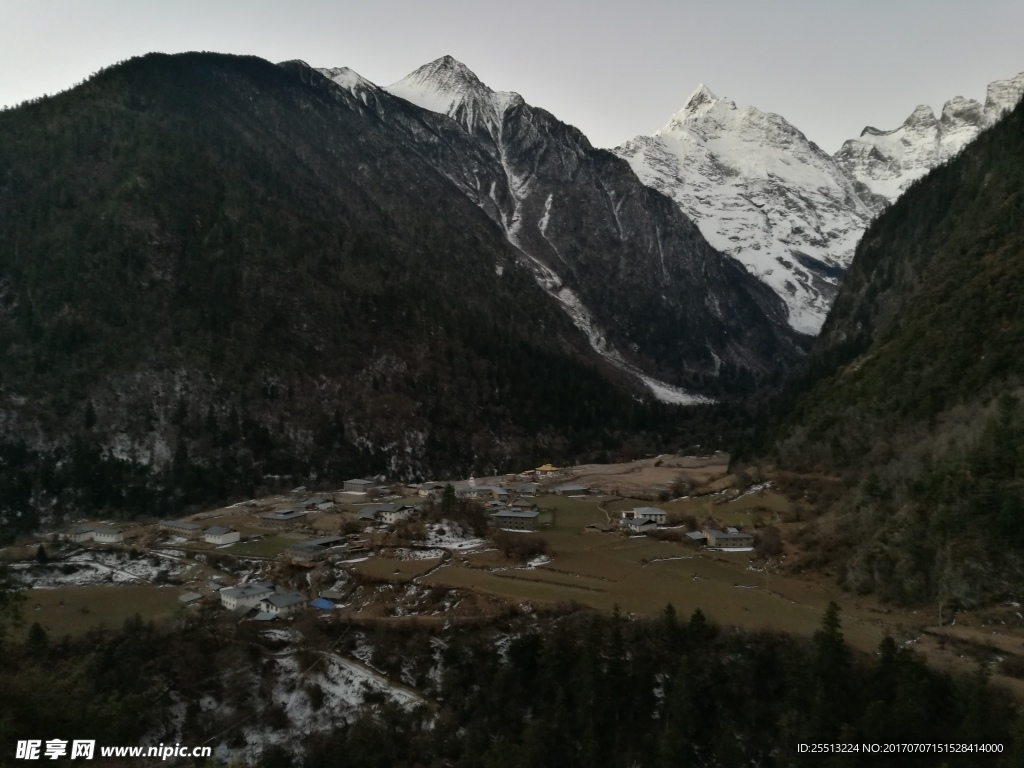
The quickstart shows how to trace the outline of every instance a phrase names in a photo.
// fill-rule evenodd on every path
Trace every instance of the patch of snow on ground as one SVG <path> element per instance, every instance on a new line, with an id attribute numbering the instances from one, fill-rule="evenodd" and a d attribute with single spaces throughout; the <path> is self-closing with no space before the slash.
<path id="1" fill-rule="evenodd" d="M 427 538 L 424 543 L 427 547 L 454 550 L 461 550 L 474 549 L 486 545 L 485 539 L 474 536 L 470 533 L 465 531 L 455 522 L 444 520 L 439 523 L 429 525 Z"/>
<path id="2" fill-rule="evenodd" d="M 528 569 L 533 569 L 551 562 L 552 558 L 546 555 L 540 555 L 533 558 L 526 563 L 524 567 Z"/>
<path id="3" fill-rule="evenodd" d="M 677 555 L 675 556 L 670 556 L 650 558 L 647 562 L 647 564 L 692 559 L 694 555 Z"/>
<path id="4" fill-rule="evenodd" d="M 771 482 L 768 481 L 763 483 L 750 486 L 746 491 L 737 496 L 728 503 L 734 502 L 746 496 L 752 495 L 771 488 Z"/>
<path id="5" fill-rule="evenodd" d="M 294 630 L 286 629 L 271 629 L 260 632 L 259 636 L 263 639 L 272 641 L 291 642 L 301 639 L 301 635 Z"/>
<path id="6" fill-rule="evenodd" d="M 309 688 L 317 684 L 324 693 L 323 711 L 345 713 L 363 705 L 365 694 L 372 692 L 382 693 L 402 706 L 414 705 L 419 702 L 412 692 L 393 686 L 386 678 L 367 669 L 357 662 L 331 653 L 323 653 L 323 659 L 326 663 L 315 670 L 302 668 L 294 656 L 280 656 L 275 658 L 279 683 L 272 695 L 273 702 L 283 706 L 288 716 L 291 732 L 308 733 L 322 727 L 323 714 L 313 709 Z"/>
<path id="7" fill-rule="evenodd" d="M 421 560 L 439 558 L 443 557 L 445 553 L 443 549 L 436 548 L 434 549 L 396 549 L 393 553 L 393 559 L 400 560 Z"/>
<path id="8" fill-rule="evenodd" d="M 35 589 L 74 586 L 89 586 L 109 584 L 154 584 L 159 573 L 166 570 L 167 575 L 174 575 L 188 567 L 173 562 L 169 564 L 162 561 L 156 565 L 151 564 L 150 556 L 120 559 L 123 553 L 103 551 L 82 551 L 63 560 L 44 563 L 19 563 L 11 566 L 12 574 L 28 588 Z"/>

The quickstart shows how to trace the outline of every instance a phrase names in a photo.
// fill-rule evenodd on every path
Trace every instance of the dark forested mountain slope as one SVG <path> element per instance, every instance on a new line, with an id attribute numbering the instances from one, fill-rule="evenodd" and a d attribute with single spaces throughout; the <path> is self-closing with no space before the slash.
<path id="1" fill-rule="evenodd" d="M 808 361 L 810 373 L 771 451 L 788 468 L 845 474 L 852 486 L 839 505 L 838 533 L 822 537 L 823 550 L 838 542 L 856 547 L 843 576 L 848 586 L 904 599 L 936 598 L 964 604 L 1014 594 L 1013 575 L 1020 572 L 1024 548 L 1024 409 L 1020 400 L 1024 362 L 1024 108 L 1018 107 L 950 162 L 915 184 L 866 232 L 840 294 Z"/>
<path id="2" fill-rule="evenodd" d="M 347 474 L 374 470 L 408 474 L 489 466 L 617 443 L 614 433 L 667 422 L 657 403 L 641 403 L 623 381 L 610 376 L 578 330 L 522 266 L 497 225 L 365 104 L 304 66 L 279 67 L 258 59 L 194 54 L 143 57 L 103 72 L 75 90 L 0 114 L 0 499 L 6 521 L 26 526 L 40 509 L 108 508 L 161 513 L 169 504 L 248 491 L 266 475 Z"/>
<path id="3" fill-rule="evenodd" d="M 333 72 L 334 82 L 298 61 L 277 66 L 258 59 L 207 54 L 151 55 L 105 70 L 79 88 L 0 113 L 0 509 L 13 526 L 30 525 L 40 510 L 108 509 L 164 513 L 170 505 L 249 492 L 266 476 L 332 477 L 379 470 L 405 476 L 506 466 L 621 446 L 628 434 L 668 433 L 675 417 L 651 396 L 651 373 L 679 386 L 734 392 L 775 373 L 799 353 L 800 340 L 785 330 L 781 304 L 733 263 L 711 249 L 669 202 L 646 190 L 630 207 L 665 211 L 627 246 L 631 236 L 602 234 L 614 247 L 587 240 L 556 287 L 544 280 L 538 258 L 509 232 L 509 207 L 523 205 L 501 157 L 454 120 L 397 98 L 350 73 Z M 549 218 L 563 245 L 615 219 L 610 210 L 588 219 L 588 197 L 570 191 Z M 628 175 L 625 164 L 605 153 L 595 160 L 579 133 L 538 112 L 528 120 L 575 138 L 582 187 L 596 161 Z M 589 328 L 566 308 L 570 283 L 594 310 L 603 328 Z M 651 278 L 651 227 L 664 227 L 665 273 Z M 522 145 L 516 162 L 540 164 L 563 143 Z M 563 194 L 549 183 L 545 200 Z"/>

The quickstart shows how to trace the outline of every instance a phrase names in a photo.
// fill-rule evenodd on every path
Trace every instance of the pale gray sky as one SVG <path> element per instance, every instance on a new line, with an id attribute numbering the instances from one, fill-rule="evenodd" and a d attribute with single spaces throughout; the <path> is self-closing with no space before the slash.
<path id="1" fill-rule="evenodd" d="M 422 64 L 448 53 L 463 62 L 493 89 L 513 90 L 583 130 L 596 146 L 610 146 L 661 127 L 699 82 L 738 103 L 781 114 L 830 153 L 868 124 L 885 129 L 896 127 L 919 104 L 929 104 L 938 112 L 944 100 L 958 94 L 983 100 L 986 83 L 1024 71 L 1024 3 L 1020 0 L 683 0 L 506 0 L 499 2 L 456 0 L 245 0 L 0 0 L 0 104 L 8 105 L 70 87 L 101 67 L 150 51 L 204 50 L 257 55 L 273 61 L 302 58 L 314 66 L 348 66 L 380 85 L 388 85 Z"/>

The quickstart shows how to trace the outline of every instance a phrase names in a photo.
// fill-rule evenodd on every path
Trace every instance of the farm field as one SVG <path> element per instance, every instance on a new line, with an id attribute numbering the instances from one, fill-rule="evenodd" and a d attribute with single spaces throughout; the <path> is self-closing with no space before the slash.
<path id="1" fill-rule="evenodd" d="M 36 621 L 55 639 L 70 635 L 78 635 L 101 625 L 110 628 L 119 628 L 124 620 L 137 614 L 144 620 L 156 619 L 172 615 L 180 607 L 177 599 L 182 589 L 151 586 L 86 586 L 28 590 L 24 595 L 23 614 L 26 628 Z"/>
<path id="2" fill-rule="evenodd" d="M 604 487 L 624 495 L 658 486 L 668 488 L 679 479 L 697 486 L 701 486 L 725 477 L 728 473 L 729 456 L 725 453 L 706 457 L 665 455 L 659 457 L 619 464 L 596 465 L 583 465 L 571 468 L 567 474 L 568 479 L 562 481 Z"/>
<path id="3" fill-rule="evenodd" d="M 296 543 L 296 539 L 276 535 L 254 540 L 241 542 L 221 551 L 228 554 L 263 557 L 275 557 L 281 553 L 290 546 Z"/>
<path id="4" fill-rule="evenodd" d="M 771 524 L 795 511 L 793 503 L 783 495 L 769 489 L 764 489 L 748 493 L 729 501 L 724 494 L 715 494 L 664 502 L 653 502 L 634 499 L 617 499 L 609 501 L 606 506 L 609 511 L 615 513 L 641 506 L 655 506 L 677 516 L 691 515 L 701 520 L 712 516 L 723 525 L 732 525 L 750 528 L 759 522 Z"/>
<path id="5" fill-rule="evenodd" d="M 371 578 L 399 583 L 404 583 L 428 572 L 440 562 L 442 558 L 437 558 L 413 560 L 402 560 L 380 557 L 375 557 L 356 564 L 353 568 L 354 572 Z"/>
<path id="6" fill-rule="evenodd" d="M 720 527 L 735 525 L 751 532 L 761 524 L 775 524 L 784 531 L 799 526 L 799 505 L 768 486 L 755 484 L 738 496 L 735 489 L 663 502 L 649 500 L 680 480 L 709 489 L 727 485 L 727 456 L 701 457 L 664 456 L 633 463 L 570 468 L 544 482 L 548 487 L 573 481 L 626 495 L 562 497 L 543 493 L 535 499 L 541 509 L 554 511 L 553 523 L 535 533 L 514 532 L 511 537 L 542 537 L 550 546 L 551 561 L 531 568 L 515 563 L 491 544 L 477 539 L 441 558 L 415 560 L 392 557 L 391 548 L 404 546 L 393 534 L 369 533 L 369 546 L 379 548 L 378 556 L 346 565 L 356 576 L 381 583 L 382 594 L 405 593 L 397 584 L 463 589 L 459 612 L 478 616 L 503 610 L 507 603 L 576 603 L 609 612 L 617 606 L 624 614 L 659 615 L 670 602 L 683 617 L 698 608 L 719 624 L 808 636 L 818 629 L 825 608 L 832 599 L 841 605 L 844 636 L 857 649 L 872 652 L 886 632 L 942 662 L 961 669 L 990 646 L 1006 654 L 1024 656 L 1024 632 L 981 615 L 957 614 L 954 638 L 949 627 L 937 627 L 933 609 L 903 609 L 840 591 L 830 574 L 793 574 L 773 558 L 768 569 L 749 552 L 711 552 L 688 541 L 664 541 L 645 536 L 626 536 L 616 528 L 622 510 L 654 505 L 678 517 L 689 516 Z M 38 620 L 53 637 L 80 633 L 101 624 L 115 628 L 137 612 L 145 619 L 175 615 L 179 591 L 150 585 L 51 585 L 26 592 L 25 627 Z M 213 552 L 273 559 L 295 542 L 338 529 L 364 497 L 346 498 L 329 512 L 311 512 L 306 523 L 322 533 L 270 531 L 256 524 L 254 515 L 267 508 L 292 506 L 298 493 L 261 499 L 253 505 L 226 507 L 193 516 L 205 525 L 224 525 L 261 536 Z M 159 555 L 177 579 L 204 579 L 224 574 L 165 545 Z M 35 546 L 5 551 L 9 559 L 26 560 L 34 556 Z M 964 641 L 982 650 L 977 653 L 964 651 Z M 375 610 L 373 599 L 362 610 Z M 1024 692 L 1024 680 L 1014 682 Z"/>
<path id="7" fill-rule="evenodd" d="M 535 534 L 524 533 L 516 535 L 544 537 L 552 548 L 552 562 L 532 569 L 501 567 L 501 558 L 492 552 L 466 557 L 471 568 L 453 561 L 422 580 L 421 584 L 477 590 L 511 600 L 529 600 L 555 603 L 573 601 L 606 611 L 618 606 L 624 613 L 656 615 L 670 602 L 684 616 L 698 608 L 717 623 L 809 635 L 819 628 L 824 609 L 833 598 L 842 604 L 847 620 L 844 630 L 849 642 L 866 651 L 875 648 L 887 630 L 876 611 L 853 604 L 849 597 L 812 581 L 765 572 L 753 564 L 750 552 L 721 553 L 708 551 L 686 544 L 595 531 L 586 525 L 608 522 L 602 504 L 612 513 L 652 503 L 630 499 L 608 501 L 593 497 L 581 499 L 546 496 L 538 498 L 539 506 L 555 509 L 555 524 Z M 753 494 L 735 502 L 735 518 L 727 519 L 709 497 L 692 500 L 702 505 L 687 514 L 713 515 L 724 523 L 750 523 L 740 519 L 756 506 L 784 509 L 785 499 L 768 494 Z"/>

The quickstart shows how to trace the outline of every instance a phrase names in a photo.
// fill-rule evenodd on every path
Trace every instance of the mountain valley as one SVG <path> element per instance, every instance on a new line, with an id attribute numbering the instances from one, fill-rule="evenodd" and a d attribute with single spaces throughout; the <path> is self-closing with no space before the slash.
<path id="1" fill-rule="evenodd" d="M 957 96 L 940 113 L 921 106 L 896 131 L 866 130 L 830 156 L 785 119 L 697 88 L 661 130 L 608 150 L 515 93 L 494 91 L 456 58 L 442 56 L 383 88 L 349 69 L 208 53 L 146 55 L 107 68 L 71 90 L 0 112 L 0 650 L 0 746 L 21 758 L 92 739 L 102 767 L 113 744 L 186 744 L 201 751 L 166 764 L 271 768 L 466 768 L 889 765 L 1024 765 L 1024 312 L 1024 75 L 990 84 L 985 104 Z"/>

